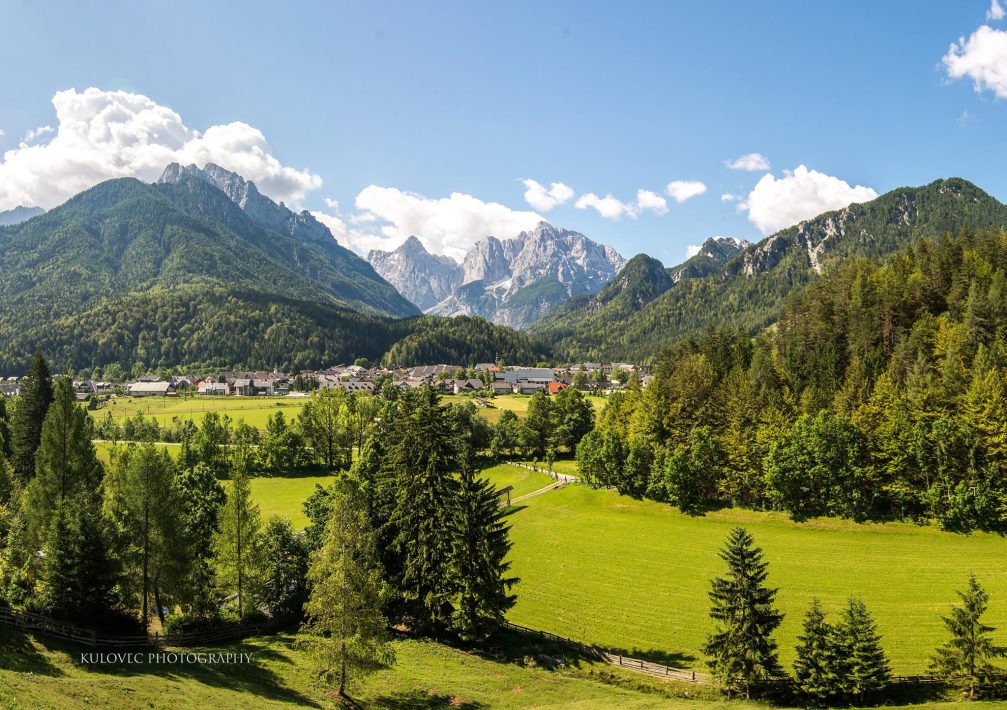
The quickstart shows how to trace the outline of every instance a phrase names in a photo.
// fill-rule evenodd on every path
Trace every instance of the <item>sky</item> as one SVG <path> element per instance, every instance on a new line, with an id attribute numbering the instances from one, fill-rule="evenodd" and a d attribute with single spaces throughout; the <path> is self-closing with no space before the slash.
<path id="1" fill-rule="evenodd" d="M 614 246 L 626 257 L 645 251 L 669 265 L 680 262 L 709 236 L 735 236 L 753 241 L 823 211 L 870 199 L 894 188 L 958 175 L 1007 202 L 1007 21 L 1005 0 L 914 1 L 578 2 L 228 2 L 77 2 L 0 0 L 0 211 L 24 204 L 50 208 L 106 178 L 129 176 L 154 181 L 168 162 L 217 163 L 252 179 L 266 195 L 317 215 L 340 242 L 364 254 L 371 248 L 393 249 L 413 233 L 433 252 L 460 258 L 471 244 L 490 233 L 506 239 L 545 220 Z"/>

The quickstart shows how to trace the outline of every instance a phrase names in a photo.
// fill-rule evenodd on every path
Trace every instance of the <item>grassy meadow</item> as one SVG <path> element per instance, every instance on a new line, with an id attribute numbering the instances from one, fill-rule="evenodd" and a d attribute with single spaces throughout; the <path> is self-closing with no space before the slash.
<path id="1" fill-rule="evenodd" d="M 680 666 L 699 668 L 703 663 L 700 647 L 710 629 L 707 581 L 725 569 L 717 553 L 731 527 L 744 525 L 763 548 L 770 564 L 768 584 L 779 588 L 778 607 L 787 615 L 778 634 L 782 660 L 791 663 L 803 613 L 814 595 L 820 598 L 827 612 L 834 616 L 850 595 L 862 596 L 875 616 L 896 674 L 925 673 L 931 652 L 945 637 L 940 617 L 957 598 L 953 590 L 965 586 L 969 572 L 975 572 L 992 597 L 986 622 L 1000 629 L 998 641 L 1007 643 L 1007 540 L 993 534 L 958 535 L 908 524 L 859 524 L 826 518 L 797 524 L 780 514 L 725 509 L 702 517 L 689 517 L 663 504 L 618 496 L 615 492 L 575 484 L 523 501 L 511 516 L 513 573 L 522 581 L 517 585 L 518 603 L 508 617 L 517 623 Z"/>

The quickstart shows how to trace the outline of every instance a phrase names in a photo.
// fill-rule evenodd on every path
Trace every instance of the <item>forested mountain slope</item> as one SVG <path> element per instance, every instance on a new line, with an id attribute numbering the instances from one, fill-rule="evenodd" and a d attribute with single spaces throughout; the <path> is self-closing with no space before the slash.
<path id="1" fill-rule="evenodd" d="M 826 213 L 781 231 L 741 251 L 716 274 L 704 278 L 686 279 L 620 320 L 585 317 L 582 311 L 571 313 L 560 323 L 558 314 L 540 329 L 533 329 L 570 359 L 591 358 L 647 360 L 662 346 L 715 325 L 741 329 L 752 334 L 776 319 L 787 295 L 816 280 L 820 274 L 853 257 L 880 258 L 922 238 L 1007 225 L 1007 207 L 968 181 L 955 178 L 940 180 L 920 188 L 898 188 L 870 202 Z"/>

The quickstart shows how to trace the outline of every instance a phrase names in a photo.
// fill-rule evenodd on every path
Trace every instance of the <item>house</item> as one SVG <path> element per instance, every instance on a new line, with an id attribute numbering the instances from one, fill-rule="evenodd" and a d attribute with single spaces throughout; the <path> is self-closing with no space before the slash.
<path id="1" fill-rule="evenodd" d="M 458 394 L 466 392 L 478 392 L 484 389 L 485 386 L 481 379 L 457 379 L 452 382 L 453 393 Z"/>
<path id="2" fill-rule="evenodd" d="M 271 379 L 252 379 L 253 394 L 271 396 L 274 394 L 274 384 L 275 380 Z"/>
<path id="3" fill-rule="evenodd" d="M 11 397 L 18 396 L 21 388 L 17 382 L 12 383 L 4 382 L 0 384 L 0 394 L 6 397 Z"/>
<path id="4" fill-rule="evenodd" d="M 348 392 L 360 392 L 373 394 L 375 390 L 375 386 L 373 382 L 365 381 L 352 381 L 348 382 L 341 382 L 336 385 Z"/>
<path id="5" fill-rule="evenodd" d="M 203 381 L 197 386 L 197 395 L 214 396 L 226 396 L 230 394 L 230 388 L 228 384 L 208 381 Z"/>
<path id="6" fill-rule="evenodd" d="M 175 396 L 175 388 L 170 382 L 162 381 L 157 381 L 151 382 L 141 381 L 128 385 L 128 392 L 130 396 L 138 397 L 151 396 Z"/>
<path id="7" fill-rule="evenodd" d="M 491 383 L 490 387 L 494 395 L 495 394 L 509 394 L 513 392 L 513 384 L 503 380 L 497 380 Z"/>
<path id="8" fill-rule="evenodd" d="M 556 371 L 550 368 L 517 368 L 496 374 L 498 378 L 515 384 L 520 382 L 545 383 L 556 380 Z"/>
<path id="9" fill-rule="evenodd" d="M 238 396 L 251 396 L 255 394 L 252 380 L 247 378 L 236 378 L 233 383 L 234 392 Z"/>
<path id="10" fill-rule="evenodd" d="M 474 368 L 477 371 L 499 372 L 500 368 L 496 364 L 492 363 L 477 363 Z"/>
<path id="11" fill-rule="evenodd" d="M 550 395 L 554 395 L 565 389 L 569 387 L 567 383 L 559 381 L 556 381 L 547 383 L 547 390 Z"/>
<path id="12" fill-rule="evenodd" d="M 523 381 L 513 384 L 513 393 L 520 394 L 532 395 L 546 387 L 546 383 L 538 382 Z"/>

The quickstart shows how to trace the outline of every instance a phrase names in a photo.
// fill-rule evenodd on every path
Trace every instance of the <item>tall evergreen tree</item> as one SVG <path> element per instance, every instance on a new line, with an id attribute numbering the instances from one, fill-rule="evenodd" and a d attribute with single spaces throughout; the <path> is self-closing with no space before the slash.
<path id="1" fill-rule="evenodd" d="M 798 636 L 797 657 L 794 663 L 794 674 L 797 688 L 804 697 L 816 703 L 821 703 L 840 693 L 840 660 L 835 628 L 827 622 L 819 601 L 816 597 L 807 612 L 803 621 L 802 634 Z"/>
<path id="2" fill-rule="evenodd" d="M 864 703 L 871 694 L 881 690 L 889 683 L 891 674 L 890 664 L 881 644 L 881 638 L 871 614 L 862 600 L 851 597 L 837 626 L 841 664 L 842 692 Z"/>
<path id="3" fill-rule="evenodd" d="M 41 352 L 36 351 L 32 361 L 29 373 L 21 382 L 19 397 L 10 423 L 12 460 L 16 473 L 22 481 L 27 481 L 35 474 L 35 454 L 41 441 L 43 423 L 49 407 L 53 400 L 53 389 L 51 373 L 47 362 Z"/>
<path id="4" fill-rule="evenodd" d="M 756 546 L 752 537 L 745 529 L 738 527 L 731 532 L 720 556 L 728 565 L 728 575 L 711 580 L 712 589 L 709 594 L 712 602 L 710 616 L 717 623 L 716 631 L 708 637 L 703 649 L 709 657 L 708 664 L 713 674 L 730 692 L 737 691 L 749 697 L 762 686 L 783 677 L 773 633 L 782 622 L 783 616 L 773 606 L 777 590 L 765 586 L 768 564 L 764 560 L 762 550 Z"/>
<path id="5" fill-rule="evenodd" d="M 957 591 L 962 605 L 952 607 L 950 615 L 941 617 L 951 637 L 946 643 L 936 650 L 931 665 L 933 671 L 964 690 L 970 698 L 975 698 L 980 686 L 1004 670 L 993 664 L 993 660 L 1007 656 L 1007 647 L 996 645 L 991 635 L 997 629 L 982 622 L 982 618 L 987 609 L 989 597 L 974 575 L 970 575 L 967 591 Z"/>
<path id="6" fill-rule="evenodd" d="M 395 660 L 387 641 L 387 622 L 381 610 L 387 591 L 376 549 L 376 534 L 369 522 L 366 505 L 357 483 L 351 479 L 341 479 L 332 486 L 329 497 L 330 511 L 321 548 L 313 553 L 308 574 L 311 590 L 306 608 L 307 620 L 306 628 L 314 637 L 312 645 L 321 678 L 327 682 L 336 684 L 339 695 L 343 697 L 354 680 Z"/>
<path id="7" fill-rule="evenodd" d="M 13 453 L 11 447 L 12 441 L 10 433 L 9 417 L 7 405 L 7 397 L 0 395 L 0 456 L 7 460 L 11 459 Z"/>
<path id="8" fill-rule="evenodd" d="M 238 615 L 243 619 L 256 595 L 262 567 L 261 523 L 259 507 L 252 501 L 248 473 L 239 468 L 235 468 L 232 477 L 232 483 L 220 515 L 220 528 L 214 540 L 214 549 L 218 565 L 217 573 L 218 584 L 222 589 L 236 593 Z"/>
<path id="9" fill-rule="evenodd" d="M 493 633 L 503 621 L 505 613 L 515 604 L 517 598 L 508 591 L 519 580 L 506 576 L 511 564 L 505 560 L 512 545 L 508 537 L 509 527 L 504 522 L 504 515 L 496 489 L 485 479 L 477 478 L 471 467 L 466 465 L 461 472 L 457 503 L 452 527 L 454 536 L 451 565 L 454 590 L 452 625 L 461 638 L 472 641 L 484 639 Z"/>
<path id="10" fill-rule="evenodd" d="M 458 465 L 458 439 L 437 395 L 428 385 L 402 394 L 396 405 L 395 427 L 389 430 L 383 462 L 383 479 L 393 487 L 394 502 L 387 525 L 391 539 L 390 550 L 393 556 L 386 564 L 389 577 L 400 594 L 406 616 L 421 627 L 442 626 L 448 622 L 450 613 L 452 535 L 451 518 L 457 495 L 457 484 L 453 474 Z"/>

